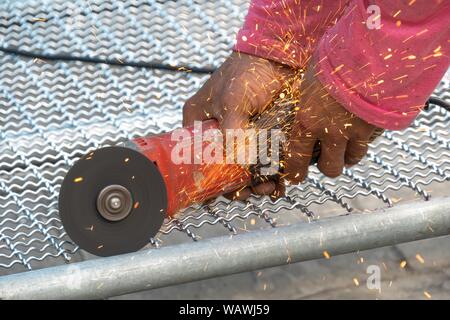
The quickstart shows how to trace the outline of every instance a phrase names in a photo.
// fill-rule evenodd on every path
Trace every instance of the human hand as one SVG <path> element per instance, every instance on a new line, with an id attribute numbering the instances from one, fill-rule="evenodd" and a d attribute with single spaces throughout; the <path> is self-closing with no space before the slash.
<path id="1" fill-rule="evenodd" d="M 339 176 L 345 166 L 351 166 L 357 164 L 366 154 L 368 150 L 368 143 L 372 141 L 374 136 L 381 133 L 380 129 L 368 123 L 349 112 L 329 94 L 327 90 L 316 77 L 312 62 L 310 64 L 300 86 L 300 102 L 285 155 L 285 179 L 292 183 L 299 183 L 306 178 L 315 144 L 320 141 L 320 153 L 317 165 L 320 171 L 325 175 L 333 178 Z"/>
<path id="2" fill-rule="evenodd" d="M 288 67 L 269 60 L 241 53 L 233 52 L 230 56 L 202 87 L 199 91 L 186 102 L 183 109 L 183 126 L 190 126 L 196 121 L 203 121 L 209 119 L 216 119 L 222 129 L 245 128 L 253 115 L 261 113 L 274 99 L 283 87 L 284 83 L 294 75 L 294 70 Z M 242 200 L 248 198 L 251 193 L 266 195 L 277 193 L 282 186 L 270 181 L 252 187 L 248 187 L 238 191 L 227 197 Z"/>

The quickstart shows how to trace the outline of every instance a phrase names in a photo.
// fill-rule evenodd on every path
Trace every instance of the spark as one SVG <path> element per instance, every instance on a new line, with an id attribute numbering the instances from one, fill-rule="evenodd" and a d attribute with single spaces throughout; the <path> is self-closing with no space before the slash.
<path id="1" fill-rule="evenodd" d="M 404 269 L 407 265 L 407 261 L 403 260 L 402 262 L 401 260 L 400 267 L 400 268 Z"/>
<path id="2" fill-rule="evenodd" d="M 36 18 L 32 18 L 31 21 L 36 22 L 46 22 L 49 20 L 46 18 L 42 17 L 38 17 Z"/>
<path id="3" fill-rule="evenodd" d="M 125 163 L 129 162 L 130 159 L 129 158 L 125 158 L 124 161 Z"/>
<path id="4" fill-rule="evenodd" d="M 394 18 L 398 16 L 401 12 L 401 10 L 398 10 L 393 16 Z"/>
<path id="5" fill-rule="evenodd" d="M 427 299 L 431 299 L 432 297 L 430 293 L 426 291 L 424 291 L 424 294 Z"/>
<path id="6" fill-rule="evenodd" d="M 417 255 L 415 256 L 418 261 L 422 264 L 426 263 L 425 262 L 424 258 L 419 254 L 415 254 Z"/>
<path id="7" fill-rule="evenodd" d="M 429 55 L 422 58 L 423 61 L 425 61 L 433 57 L 441 57 L 443 55 L 442 52 L 436 52 L 438 53 L 434 53 Z"/>
<path id="8" fill-rule="evenodd" d="M 399 77 L 392 79 L 395 81 L 403 79 L 409 76 L 406 74 L 404 75 L 403 75 Z"/>
<path id="9" fill-rule="evenodd" d="M 353 278 L 353 281 L 356 287 L 357 286 L 358 287 L 360 285 L 358 279 L 357 278 Z"/>
<path id="10" fill-rule="evenodd" d="M 416 35 L 412 35 L 408 37 L 404 40 L 401 42 L 405 43 L 414 37 Z"/>
<path id="11" fill-rule="evenodd" d="M 408 60 L 412 60 L 416 59 L 416 56 L 414 55 L 410 55 L 406 57 Z"/>
<path id="12" fill-rule="evenodd" d="M 333 71 L 331 74 L 337 73 L 339 71 L 344 67 L 344 64 L 340 64 L 342 65 L 337 66 Z"/>
<path id="13" fill-rule="evenodd" d="M 179 66 L 178 71 L 182 71 L 188 73 L 193 71 L 183 66 L 181 67 L 180 68 Z"/>
<path id="14" fill-rule="evenodd" d="M 83 177 L 78 177 L 73 180 L 75 181 L 73 182 L 78 183 L 83 181 Z"/>
<path id="15" fill-rule="evenodd" d="M 139 207 L 140 203 L 138 202 L 137 201 L 134 205 L 134 209 L 137 209 Z"/>
<path id="16" fill-rule="evenodd" d="M 421 31 L 416 34 L 416 36 L 419 36 L 429 31 L 428 29 L 425 29 Z"/>
<path id="17" fill-rule="evenodd" d="M 323 250 L 323 255 L 327 260 L 331 258 L 331 255 L 325 250 L 324 252 Z"/>
<path id="18" fill-rule="evenodd" d="M 34 58 L 33 61 L 33 63 L 45 63 L 45 60 L 38 58 Z"/>

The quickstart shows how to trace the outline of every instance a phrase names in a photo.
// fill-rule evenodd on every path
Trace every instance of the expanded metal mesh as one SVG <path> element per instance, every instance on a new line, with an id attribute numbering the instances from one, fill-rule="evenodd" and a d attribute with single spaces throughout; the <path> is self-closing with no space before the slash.
<path id="1" fill-rule="evenodd" d="M 207 77 L 203 75 L 78 62 L 46 61 L 0 53 L 0 274 L 23 271 L 85 258 L 66 235 L 59 219 L 57 205 L 60 185 L 67 170 L 77 159 L 89 150 L 139 136 L 171 130 L 181 124 L 181 109 L 183 102 L 197 90 Z M 0 42 L 3 47 L 14 46 L 23 50 L 51 54 L 62 54 L 143 62 L 162 61 L 176 65 L 185 64 L 202 67 L 219 65 L 229 53 L 236 33 L 245 15 L 248 4 L 245 0 L 115 1 L 89 0 L 63 1 L 8 1 L 0 4 Z M 433 106 L 418 118 L 410 128 L 401 132 L 388 132 L 374 142 L 366 159 L 358 166 L 346 170 L 339 179 L 325 178 L 314 166 L 306 183 L 288 188 L 287 196 L 274 202 L 264 197 L 253 197 L 247 202 L 229 202 L 221 198 L 209 205 L 189 208 L 176 219 L 167 220 L 158 236 L 150 241 L 150 246 L 159 246 L 220 235 L 247 232 L 256 228 L 271 227 L 328 216 L 336 216 L 355 211 L 359 212 L 392 205 L 400 201 L 419 199 L 425 200 L 437 194 L 449 195 L 450 165 L 450 133 L 448 128 L 449 112 Z M 435 93 L 446 100 L 450 99 L 449 76 L 445 76 Z"/>

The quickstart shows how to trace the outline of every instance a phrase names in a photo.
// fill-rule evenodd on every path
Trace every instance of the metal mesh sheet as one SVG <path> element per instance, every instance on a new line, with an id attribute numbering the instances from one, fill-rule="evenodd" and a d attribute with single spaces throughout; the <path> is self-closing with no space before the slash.
<path id="1" fill-rule="evenodd" d="M 68 168 L 88 150 L 119 142 L 124 139 L 170 130 L 180 125 L 182 104 L 208 78 L 202 75 L 96 64 L 45 61 L 0 53 L 0 274 L 13 273 L 87 258 L 65 234 L 58 216 L 57 202 L 60 185 Z M 240 0 L 120 1 L 36 1 L 8 1 L 0 4 L 0 41 L 3 46 L 17 46 L 24 50 L 52 54 L 56 53 L 143 62 L 158 61 L 196 66 L 218 66 L 229 53 L 236 33 L 245 15 L 248 3 Z M 343 176 L 337 179 L 325 178 L 313 167 L 306 183 L 288 188 L 287 196 L 274 202 L 264 197 L 253 197 L 247 202 L 229 202 L 222 198 L 209 205 L 189 208 L 176 219 L 167 220 L 158 236 L 148 246 L 159 246 L 226 234 L 243 232 L 354 212 L 363 212 L 395 204 L 400 201 L 424 200 L 433 195 L 448 195 L 450 168 L 450 134 L 448 129 L 449 113 L 439 108 L 433 108 L 420 116 L 409 129 L 401 132 L 386 132 L 383 137 L 375 141 L 366 159 L 358 166 L 345 170 Z M 434 94 L 449 100 L 449 77 L 445 76 Z"/>

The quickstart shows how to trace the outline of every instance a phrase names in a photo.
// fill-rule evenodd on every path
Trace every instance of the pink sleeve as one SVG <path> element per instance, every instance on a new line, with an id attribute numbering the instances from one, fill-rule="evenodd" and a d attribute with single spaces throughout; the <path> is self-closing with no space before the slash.
<path id="1" fill-rule="evenodd" d="M 235 50 L 267 58 L 296 67 L 304 67 L 314 52 L 319 80 L 326 86 L 332 96 L 346 108 L 353 113 L 372 124 L 388 129 L 401 129 L 407 127 L 416 116 L 449 66 L 450 26 L 450 2 L 446 0 L 365 0 L 335 1 L 293 0 L 253 0 L 243 27 L 238 34 Z M 370 4 L 376 4 L 380 10 L 381 25 L 379 29 L 370 29 L 366 23 L 372 14 L 366 12 Z"/>
<path id="2" fill-rule="evenodd" d="M 328 30 L 321 40 L 314 57 L 317 62 L 316 70 L 319 79 L 326 87 L 332 96 L 348 110 L 368 122 L 380 127 L 393 130 L 402 129 L 410 125 L 449 67 L 450 15 L 450 2 L 445 0 L 383 0 L 374 1 L 354 0 L 349 6 L 336 25 Z M 381 24 L 379 29 L 369 29 L 365 22 L 371 14 L 366 11 L 369 4 L 377 4 L 380 10 Z"/>
<path id="3" fill-rule="evenodd" d="M 339 0 L 327 1 L 325 6 L 323 0 L 252 0 L 244 25 L 237 35 L 235 50 L 277 61 L 297 68 L 305 66 L 310 58 L 320 38 L 327 28 L 334 24 L 344 11 L 347 0 Z"/>

